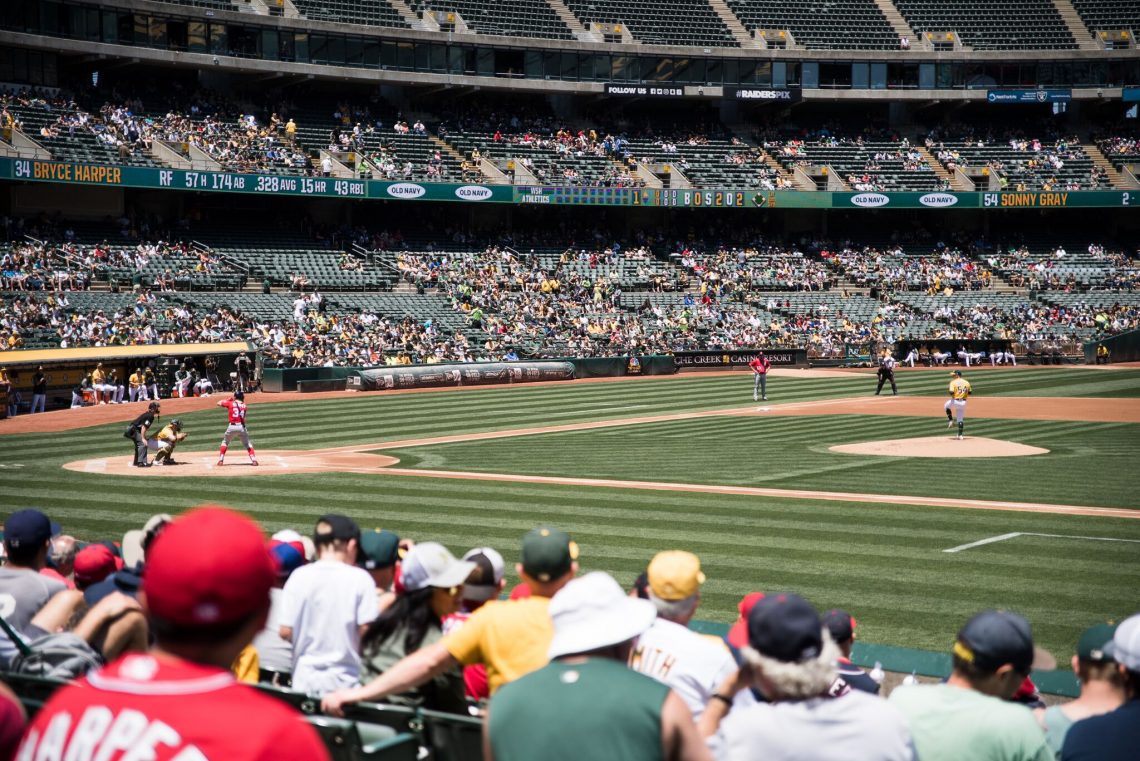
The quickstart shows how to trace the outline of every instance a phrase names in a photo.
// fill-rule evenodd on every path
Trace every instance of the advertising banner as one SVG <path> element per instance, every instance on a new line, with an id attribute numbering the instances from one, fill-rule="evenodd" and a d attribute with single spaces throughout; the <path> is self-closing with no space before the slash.
<path id="1" fill-rule="evenodd" d="M 802 100 L 802 90 L 798 88 L 786 89 L 752 88 L 736 87 L 724 87 L 724 93 L 725 97 L 741 100 L 751 101 L 781 103 L 796 103 Z"/>
<path id="2" fill-rule="evenodd" d="M 673 354 L 678 369 L 718 369 L 747 367 L 760 349 L 750 350 L 700 351 L 680 351 Z M 803 348 L 762 349 L 773 367 L 805 366 L 807 362 L 807 351 Z"/>
<path id="3" fill-rule="evenodd" d="M 604 88 L 605 94 L 613 96 L 632 97 L 680 98 L 685 96 L 683 85 L 646 85 L 615 83 L 605 83 Z"/>
<path id="4" fill-rule="evenodd" d="M 1069 103 L 1072 99 L 1072 89 L 1055 89 L 992 89 L 987 91 L 987 102 L 994 104 L 1058 103 Z"/>

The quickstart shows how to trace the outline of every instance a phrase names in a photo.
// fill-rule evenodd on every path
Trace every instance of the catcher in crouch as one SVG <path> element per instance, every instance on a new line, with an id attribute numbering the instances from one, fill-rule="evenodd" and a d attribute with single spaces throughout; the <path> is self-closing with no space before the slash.
<path id="1" fill-rule="evenodd" d="M 172 456 L 174 450 L 179 443 L 185 440 L 188 434 L 182 431 L 182 422 L 178 419 L 172 419 L 158 434 L 153 441 L 157 446 L 157 451 L 154 458 L 154 462 L 164 465 L 172 465 L 177 464 Z"/>

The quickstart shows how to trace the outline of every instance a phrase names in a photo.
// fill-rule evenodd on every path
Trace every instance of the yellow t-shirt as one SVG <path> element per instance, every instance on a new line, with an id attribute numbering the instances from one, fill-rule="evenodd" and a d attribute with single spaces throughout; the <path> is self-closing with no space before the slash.
<path id="1" fill-rule="evenodd" d="M 258 652 L 252 644 L 247 644 L 239 654 L 231 668 L 238 682 L 256 684 L 259 680 L 259 659 Z"/>
<path id="2" fill-rule="evenodd" d="M 548 610 L 550 599 L 543 597 L 531 597 L 517 600 L 490 602 L 474 612 L 464 625 L 443 640 L 444 646 L 454 658 L 465 665 L 484 663 L 487 667 L 489 688 L 492 695 L 504 684 L 515 680 L 547 664 L 547 652 L 553 636 L 553 628 Z"/>
<path id="3" fill-rule="evenodd" d="M 92 382 L 97 385 L 103 385 L 105 381 L 105 371 L 97 369 L 92 372 Z"/>
<path id="4" fill-rule="evenodd" d="M 966 401 L 972 390 L 969 382 L 961 378 L 954 378 L 949 385 L 949 391 L 954 400 Z"/>

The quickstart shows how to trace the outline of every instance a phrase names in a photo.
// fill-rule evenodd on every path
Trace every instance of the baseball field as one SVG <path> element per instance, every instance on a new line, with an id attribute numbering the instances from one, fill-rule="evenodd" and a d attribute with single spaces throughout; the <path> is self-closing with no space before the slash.
<path id="1" fill-rule="evenodd" d="M 542 521 L 567 529 L 581 546 L 583 569 L 609 571 L 627 585 L 658 549 L 685 548 L 700 554 L 708 577 L 698 618 L 728 622 L 740 597 L 750 591 L 798 590 L 820 607 L 842 606 L 855 613 L 863 641 L 943 651 L 968 614 L 988 606 L 1013 608 L 1032 620 L 1039 643 L 1065 662 L 1082 628 L 1099 619 L 1119 618 L 1140 609 L 1140 369 L 1020 368 L 966 371 L 976 393 L 968 404 L 965 440 L 955 440 L 942 409 L 948 378 L 944 371 L 900 371 L 900 396 L 874 397 L 875 376 L 852 371 L 775 371 L 768 383 L 769 402 L 752 403 L 750 374 L 734 373 L 400 393 L 339 393 L 305 398 L 250 395 L 249 429 L 262 466 L 251 468 L 237 441 L 221 470 L 213 465 L 226 418 L 213 399 L 163 401 L 163 420 L 180 416 L 190 437 L 175 455 L 183 466 L 129 469 L 131 445 L 121 433 L 141 405 L 65 411 L 0 423 L 1 516 L 26 505 L 40 507 L 78 538 L 116 538 L 157 512 L 175 512 L 207 501 L 248 510 L 270 531 L 288 527 L 308 530 L 320 512 L 339 512 L 412 538 L 441 540 L 457 553 L 477 545 L 493 545 L 513 562 L 521 534 Z"/>

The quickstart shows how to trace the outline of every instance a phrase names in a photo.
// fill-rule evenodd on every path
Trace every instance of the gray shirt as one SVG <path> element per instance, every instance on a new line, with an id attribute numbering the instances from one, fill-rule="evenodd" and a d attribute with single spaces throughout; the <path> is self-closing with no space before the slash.
<path id="1" fill-rule="evenodd" d="M 857 691 L 835 698 L 825 697 L 774 703 L 759 703 L 740 710 L 735 707 L 722 722 L 718 732 L 708 743 L 717 761 L 800 761 L 806 759 L 817 761 L 912 761 L 916 758 L 906 721 L 898 710 L 881 698 Z"/>
<path id="2" fill-rule="evenodd" d="M 253 644 L 258 653 L 260 667 L 289 674 L 292 670 L 293 654 L 292 643 L 280 637 L 279 630 L 282 625 L 287 625 L 282 616 L 284 590 L 273 587 L 270 591 L 271 606 L 265 628 L 255 636 Z"/>
<path id="3" fill-rule="evenodd" d="M 16 632 L 29 638 L 41 633 L 31 628 L 31 620 L 48 601 L 57 593 L 67 588 L 65 584 L 42 575 L 31 569 L 18 569 L 7 567 L 0 567 L 0 615 Z M 17 653 L 16 647 L 4 631 L 0 629 L 0 667 L 6 668 L 9 662 Z"/>

